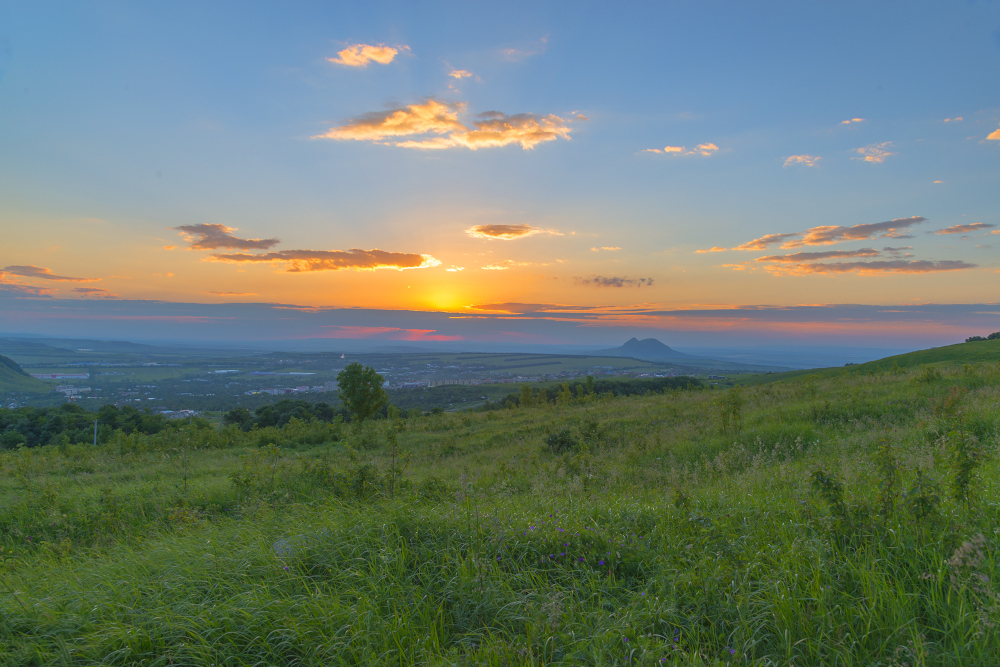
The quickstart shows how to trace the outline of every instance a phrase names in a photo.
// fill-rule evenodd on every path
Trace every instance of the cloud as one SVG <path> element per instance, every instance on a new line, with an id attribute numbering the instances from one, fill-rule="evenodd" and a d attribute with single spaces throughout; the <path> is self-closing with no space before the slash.
<path id="1" fill-rule="evenodd" d="M 471 72 L 465 70 L 453 69 L 448 73 L 448 76 L 458 79 L 467 78 L 474 76 Z"/>
<path id="2" fill-rule="evenodd" d="M 789 275 L 832 274 L 855 273 L 859 275 L 877 275 L 890 273 L 907 274 L 918 274 L 973 269 L 977 265 L 958 260 L 947 260 L 941 261 L 919 260 L 910 261 L 902 260 L 877 260 L 868 262 L 814 263 L 805 263 L 785 265 L 773 265 L 766 267 L 771 273 Z"/>
<path id="3" fill-rule="evenodd" d="M 941 235 L 972 232 L 983 229 L 991 229 L 996 227 L 996 225 L 982 222 L 975 222 L 977 223 L 961 224 L 957 224 L 944 229 L 933 232 L 931 232 L 937 235 Z M 990 232 L 994 234 L 998 232 Z"/>
<path id="4" fill-rule="evenodd" d="M 566 120 L 553 114 L 545 116 L 529 113 L 506 115 L 497 111 L 490 111 L 479 115 L 470 128 L 459 120 L 459 114 L 467 108 L 464 102 L 449 104 L 430 99 L 423 103 L 381 112 L 369 113 L 313 137 L 336 140 L 359 140 L 379 142 L 388 138 L 436 134 L 442 136 L 410 139 L 405 141 L 385 142 L 398 147 L 433 150 L 463 147 L 473 150 L 517 144 L 526 150 L 534 148 L 538 144 L 560 138 L 570 140 L 571 129 Z"/>
<path id="5" fill-rule="evenodd" d="M 25 285 L 9 278 L 0 271 L 0 293 L 11 294 L 18 296 L 50 297 L 57 294 L 57 290 L 50 288 Z"/>
<path id="6" fill-rule="evenodd" d="M 281 242 L 278 238 L 264 239 L 241 239 L 230 234 L 238 229 L 215 223 L 204 223 L 193 225 L 184 225 L 172 228 L 180 232 L 193 250 L 209 250 L 227 248 L 247 250 L 252 249 L 268 249 Z"/>
<path id="7" fill-rule="evenodd" d="M 986 139 L 989 140 L 996 140 L 1000 141 L 1000 129 L 998 129 L 987 135 Z"/>
<path id="8" fill-rule="evenodd" d="M 564 235 L 556 230 L 538 228 L 528 225 L 485 224 L 487 225 L 477 225 L 465 230 L 467 234 L 475 238 L 495 240 L 513 240 L 539 234 L 545 234 L 561 236 Z"/>
<path id="9" fill-rule="evenodd" d="M 914 216 L 909 218 L 897 219 L 875 223 L 867 223 L 846 227 L 834 225 L 813 227 L 808 230 L 800 241 L 789 241 L 782 245 L 783 248 L 794 248 L 806 245 L 826 245 L 855 240 L 868 240 L 878 236 L 882 238 L 910 238 L 899 233 L 899 230 L 927 221 L 922 216 Z"/>
<path id="10" fill-rule="evenodd" d="M 848 124 L 864 122 L 865 119 L 861 118 L 854 118 L 847 120 L 841 121 L 841 124 Z"/>
<path id="11" fill-rule="evenodd" d="M 694 252 L 698 254 L 716 252 L 720 252 L 728 250 L 728 248 L 722 247 L 712 247 L 707 249 L 699 249 Z"/>
<path id="12" fill-rule="evenodd" d="M 644 278 L 634 279 L 614 276 L 610 277 L 598 276 L 594 276 L 589 278 L 574 277 L 574 282 L 579 285 L 587 286 L 608 287 L 641 287 L 644 285 L 653 286 L 653 278 Z"/>
<path id="13" fill-rule="evenodd" d="M 600 251 L 608 251 L 612 252 L 621 250 L 621 247 L 591 247 L 591 251 L 599 252 Z"/>
<path id="14" fill-rule="evenodd" d="M 102 279 L 96 278 L 80 278 L 55 275 L 50 269 L 31 265 L 12 265 L 0 269 L 0 279 L 5 274 L 15 275 L 23 277 L 41 279 L 59 282 L 95 282 Z"/>
<path id="15" fill-rule="evenodd" d="M 113 299 L 118 299 L 120 296 L 109 291 L 109 290 L 102 288 L 94 288 L 78 287 L 73 289 L 73 291 L 83 296 L 92 298 Z"/>
<path id="16" fill-rule="evenodd" d="M 445 270 L 448 272 L 460 272 L 464 270 L 464 267 L 460 267 L 454 266 Z"/>
<path id="17" fill-rule="evenodd" d="M 666 146 L 662 149 L 645 149 L 640 152 L 647 152 L 685 156 L 699 155 L 704 156 L 710 156 L 717 152 L 719 148 L 715 143 L 704 143 L 696 146 L 692 149 L 688 150 L 685 146 Z"/>
<path id="18" fill-rule="evenodd" d="M 363 270 L 392 269 L 400 270 L 433 267 L 442 263 L 431 255 L 421 254 L 389 252 L 376 249 L 369 250 L 351 249 L 347 251 L 333 250 L 329 251 L 299 250 L 275 251 L 257 255 L 243 253 L 221 254 L 210 255 L 207 259 L 211 261 L 238 263 L 255 263 L 286 264 L 288 272 L 333 271 L 347 269 Z"/>
<path id="19" fill-rule="evenodd" d="M 785 167 L 797 164 L 802 164 L 809 167 L 817 166 L 818 161 L 822 159 L 821 157 L 808 155 L 802 154 L 804 155 L 794 155 L 787 157 L 783 165 Z"/>
<path id="20" fill-rule="evenodd" d="M 174 245 L 166 245 L 168 246 L 163 246 L 163 249 L 169 251 L 174 250 L 178 247 Z"/>
<path id="21" fill-rule="evenodd" d="M 897 153 L 888 151 L 887 147 L 891 146 L 893 142 L 884 142 L 877 144 L 872 144 L 865 147 L 853 149 L 862 156 L 851 158 L 851 159 L 874 163 L 880 163 L 884 162 L 886 158 Z"/>
<path id="22" fill-rule="evenodd" d="M 464 109 L 464 103 L 446 104 L 430 98 L 424 103 L 411 105 L 382 112 L 371 112 L 351 120 L 345 125 L 332 128 L 325 133 L 314 137 L 338 140 L 361 140 L 376 141 L 391 137 L 396 137 L 430 133 L 443 134 L 467 129 L 458 119 L 458 113 Z"/>
<path id="23" fill-rule="evenodd" d="M 241 297 L 256 296 L 258 295 L 255 293 L 233 292 L 225 291 L 208 291 L 205 293 L 216 296 L 231 297 Z"/>
<path id="24" fill-rule="evenodd" d="M 382 44 L 373 45 L 358 43 L 349 46 L 343 50 L 339 51 L 336 58 L 327 58 L 328 62 L 351 67 L 365 67 L 372 61 L 382 64 L 389 64 L 401 50 L 409 52 L 409 47 L 404 45 L 396 48 Z"/>
<path id="25" fill-rule="evenodd" d="M 964 120 L 963 117 L 955 117 L 953 118 L 947 118 L 943 119 L 943 122 L 947 123 L 952 122 L 958 122 Z"/>
<path id="26" fill-rule="evenodd" d="M 776 255 L 760 257 L 755 260 L 758 262 L 806 262 L 824 259 L 879 256 L 881 251 L 871 248 L 863 248 L 858 250 L 842 251 L 808 252 L 801 252 L 785 255 Z"/>
<path id="27" fill-rule="evenodd" d="M 755 251 L 764 250 L 771 245 L 780 243 L 787 239 L 801 236 L 801 233 L 780 233 L 778 234 L 769 234 L 742 244 L 735 247 L 734 250 L 742 250 Z M 713 249 L 704 252 L 716 251 Z"/>

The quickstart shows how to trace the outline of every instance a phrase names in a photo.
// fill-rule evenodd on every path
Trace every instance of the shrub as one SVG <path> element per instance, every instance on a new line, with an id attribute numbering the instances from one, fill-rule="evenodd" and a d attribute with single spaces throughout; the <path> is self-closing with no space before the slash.
<path id="1" fill-rule="evenodd" d="M 550 434 L 546 440 L 546 444 L 553 453 L 559 454 L 578 450 L 581 444 L 574 438 L 573 438 L 569 429 L 563 429 L 555 433 Z"/>

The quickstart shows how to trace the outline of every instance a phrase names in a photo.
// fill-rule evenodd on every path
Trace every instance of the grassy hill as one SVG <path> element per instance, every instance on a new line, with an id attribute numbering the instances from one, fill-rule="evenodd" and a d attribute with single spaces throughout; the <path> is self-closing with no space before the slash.
<path id="1" fill-rule="evenodd" d="M 0 392 L 24 391 L 27 392 L 47 392 L 51 389 L 45 383 L 32 377 L 27 373 L 16 363 L 12 360 L 4 356 L 0 356 Z"/>
<path id="2" fill-rule="evenodd" d="M 945 367 L 981 363 L 1000 362 L 1000 339 L 963 343 L 896 355 L 869 362 L 847 366 L 817 369 L 809 369 L 739 378 L 737 383 L 749 385 L 791 380 L 808 376 L 827 378 L 849 375 L 864 375 L 929 365 Z"/>
<path id="3" fill-rule="evenodd" d="M 690 666 L 841 665 L 993 665 L 1000 654 L 1000 475 L 1000 365 L 942 363 L 968 356 L 943 349 L 936 355 L 937 374 L 918 366 L 869 375 L 842 369 L 809 382 L 773 383 L 727 390 L 685 390 L 625 398 L 589 397 L 525 408 L 351 424 L 293 420 L 281 429 L 217 428 L 197 419 L 149 436 L 128 420 L 120 432 L 101 431 L 101 445 L 61 443 L 0 453 L 0 663 L 15 665 L 165 664 Z M 27 418 L 0 409 L 5 438 L 14 443 Z"/>

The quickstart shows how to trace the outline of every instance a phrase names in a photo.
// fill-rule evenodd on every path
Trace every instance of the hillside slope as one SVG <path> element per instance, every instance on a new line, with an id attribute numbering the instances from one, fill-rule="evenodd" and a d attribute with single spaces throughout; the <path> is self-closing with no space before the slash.
<path id="1" fill-rule="evenodd" d="M 18 391 L 41 392 L 45 392 L 49 391 L 49 387 L 43 382 L 32 377 L 28 374 L 14 361 L 4 356 L 0 356 L 0 392 Z"/>
<path id="2" fill-rule="evenodd" d="M 840 367 L 798 370 L 789 372 L 763 375 L 738 380 L 740 384 L 757 384 L 788 380 L 811 375 L 824 378 L 846 375 L 868 374 L 882 372 L 898 368 L 903 369 L 926 365 L 957 366 L 968 364 L 987 362 L 1000 362 L 1000 339 L 957 344 L 896 355 L 869 362 Z"/>

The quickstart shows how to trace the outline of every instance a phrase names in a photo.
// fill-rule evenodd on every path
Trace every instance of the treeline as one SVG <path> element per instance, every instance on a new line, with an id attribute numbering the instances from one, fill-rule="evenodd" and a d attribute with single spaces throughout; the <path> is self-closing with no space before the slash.
<path id="1" fill-rule="evenodd" d="M 554 403 L 559 404 L 570 404 L 577 401 L 586 400 L 587 396 L 604 395 L 615 397 L 660 393 L 665 391 L 701 389 L 704 385 L 699 379 L 688 377 L 618 379 L 594 380 L 593 376 L 588 376 L 585 381 L 564 382 L 559 387 L 540 388 L 533 389 L 527 384 L 522 384 L 520 392 L 508 394 L 496 402 L 487 402 L 483 409 L 498 409 Z"/>
<path id="2" fill-rule="evenodd" d="M 9 409 L 0 408 L 0 448 L 8 449 L 46 445 L 93 443 L 96 419 L 98 442 L 106 442 L 116 430 L 127 434 L 138 433 L 150 435 L 172 428 L 176 428 L 178 424 L 161 415 L 157 415 L 129 406 L 119 408 L 111 404 L 105 405 L 97 412 L 91 412 L 76 404 L 66 402 L 57 407 L 28 407 Z"/>
<path id="3" fill-rule="evenodd" d="M 971 336 L 965 339 L 965 343 L 974 342 L 1000 339 L 1000 332 L 994 332 L 985 337 L 977 335 Z"/>

